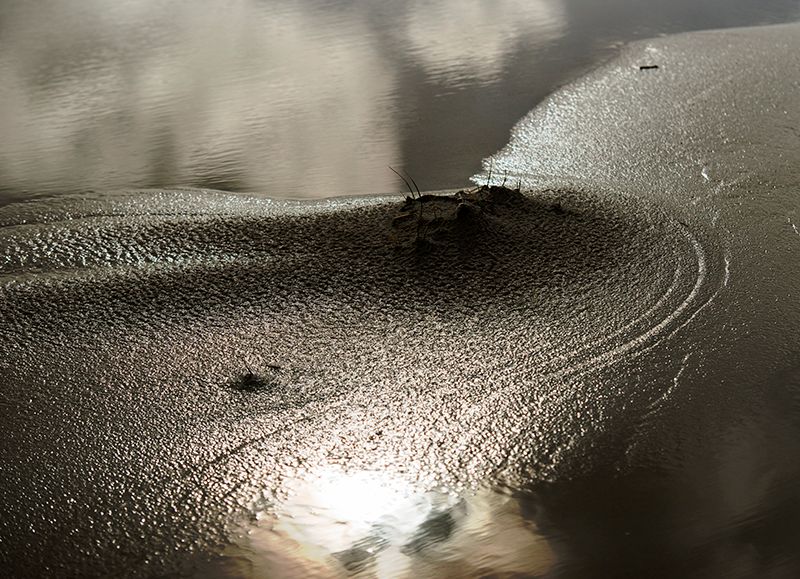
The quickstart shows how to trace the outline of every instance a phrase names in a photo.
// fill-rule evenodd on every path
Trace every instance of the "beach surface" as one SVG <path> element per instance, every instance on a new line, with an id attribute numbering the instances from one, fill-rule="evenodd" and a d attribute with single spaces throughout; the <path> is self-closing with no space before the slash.
<path id="1" fill-rule="evenodd" d="M 118 192 L 27 201 L 0 206 L 0 411 L 6 434 L 0 446 L 0 562 L 13 576 L 303 576 L 794 577 L 800 574 L 800 468 L 792 458 L 800 455 L 800 231 L 800 25 L 785 25 L 666 37 L 630 45 L 617 59 L 552 95 L 518 124 L 507 147 L 486 161 L 481 188 L 416 197 L 357 197 L 301 203 L 199 190 Z"/>

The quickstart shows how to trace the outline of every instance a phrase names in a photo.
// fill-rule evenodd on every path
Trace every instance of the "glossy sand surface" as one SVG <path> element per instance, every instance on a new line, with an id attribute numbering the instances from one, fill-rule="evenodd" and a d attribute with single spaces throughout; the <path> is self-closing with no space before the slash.
<path id="1" fill-rule="evenodd" d="M 679 36 L 633 45 L 616 61 L 554 95 L 519 124 L 510 144 L 490 161 L 494 183 L 521 184 L 525 194 L 495 187 L 454 198 L 354 198 L 305 204 L 248 199 L 209 191 L 136 192 L 7 205 L 0 210 L 2 261 L 0 325 L 4 484 L 0 487 L 2 558 L 15 575 L 94 575 L 343 576 L 484 576 L 494 573 L 562 577 L 792 577 L 798 573 L 798 468 L 792 459 L 800 449 L 800 379 L 798 341 L 797 215 L 800 27 L 787 26 Z"/>

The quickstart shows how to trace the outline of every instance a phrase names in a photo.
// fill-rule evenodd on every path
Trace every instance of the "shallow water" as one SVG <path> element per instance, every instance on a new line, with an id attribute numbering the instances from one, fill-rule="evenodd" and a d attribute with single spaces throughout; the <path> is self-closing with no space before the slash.
<path id="1" fill-rule="evenodd" d="M 787 21 L 800 17 L 795 0 L 684 0 L 669 2 L 570 0 L 452 0 L 388 2 L 304 0 L 300 2 L 243 0 L 231 2 L 160 2 L 156 0 L 8 2 L 0 6 L 0 203 L 12 198 L 77 191 L 185 185 L 239 191 L 257 191 L 276 197 L 320 197 L 344 194 L 394 192 L 405 188 L 386 166 L 405 168 L 426 191 L 463 186 L 485 157 L 505 145 L 512 125 L 551 91 L 612 56 L 625 41 L 677 31 Z"/>

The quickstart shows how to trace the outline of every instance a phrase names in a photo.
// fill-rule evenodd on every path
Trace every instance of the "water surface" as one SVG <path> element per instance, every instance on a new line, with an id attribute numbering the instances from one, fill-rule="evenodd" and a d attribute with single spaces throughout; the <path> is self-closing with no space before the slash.
<path id="1" fill-rule="evenodd" d="M 189 186 L 260 192 L 277 197 L 308 197 L 397 191 L 405 187 L 386 166 L 405 167 L 425 190 L 461 186 L 480 166 L 480 160 L 505 145 L 512 125 L 551 91 L 613 55 L 626 40 L 678 31 L 796 20 L 800 13 L 796 0 L 717 0 L 664 2 L 571 0 L 446 0 L 390 2 L 302 0 L 298 2 L 245 0 L 204 2 L 143 0 L 29 2 L 10 0 L 0 8 L 0 202 L 19 197 L 77 191 L 148 187 Z"/>

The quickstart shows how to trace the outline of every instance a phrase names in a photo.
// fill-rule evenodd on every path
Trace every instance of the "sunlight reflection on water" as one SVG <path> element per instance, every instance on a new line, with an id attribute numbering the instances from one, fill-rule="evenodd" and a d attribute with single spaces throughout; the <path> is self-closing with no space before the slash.
<path id="1" fill-rule="evenodd" d="M 505 493 L 484 488 L 460 495 L 417 487 L 415 483 L 378 471 L 344 471 L 337 467 L 328 467 L 288 484 L 287 498 L 278 502 L 274 510 L 257 512 L 255 525 L 245 530 L 236 546 L 230 549 L 222 564 L 226 574 L 236 576 L 304 576 L 331 577 L 356 574 L 364 577 L 479 576 L 486 573 L 544 573 L 554 565 L 555 556 L 546 539 L 539 533 L 535 523 L 521 516 L 519 504 Z"/>

